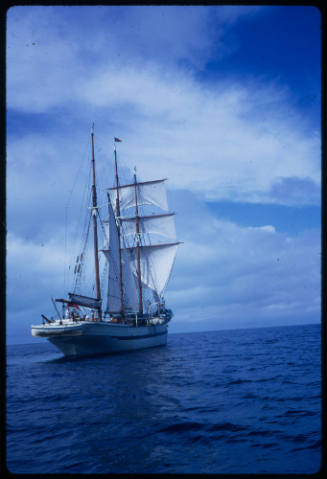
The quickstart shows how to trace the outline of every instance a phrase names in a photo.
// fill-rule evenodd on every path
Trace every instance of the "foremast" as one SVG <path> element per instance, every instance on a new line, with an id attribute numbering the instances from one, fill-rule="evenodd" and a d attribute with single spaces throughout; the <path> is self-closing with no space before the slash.
<path id="1" fill-rule="evenodd" d="M 92 124 L 91 133 L 91 157 L 92 179 L 92 206 L 90 207 L 93 224 L 93 238 L 94 260 L 96 294 L 96 298 L 75 293 L 77 282 L 75 283 L 74 292 L 72 293 L 68 293 L 68 299 L 59 298 L 54 300 L 56 302 L 62 303 L 63 307 L 63 318 L 65 315 L 65 308 L 67 308 L 66 314 L 68 313 L 71 318 L 69 308 L 75 308 L 79 306 L 85 307 L 94 310 L 98 311 L 98 317 L 95 318 L 92 311 L 92 317 L 95 320 L 102 320 L 102 305 L 99 266 L 98 230 L 98 222 L 97 224 L 98 214 L 97 194 L 96 187 L 95 160 L 94 145 L 94 124 Z M 74 274 L 75 273 L 81 274 L 82 259 L 84 256 L 84 251 L 77 258 Z M 88 231 L 87 235 L 86 242 L 88 237 Z M 57 313 L 59 317 L 58 310 Z"/>
<path id="2" fill-rule="evenodd" d="M 92 180 L 93 178 L 92 187 L 92 216 L 93 220 L 94 252 L 95 275 L 96 291 L 96 297 L 100 305 L 98 309 L 98 317 L 100 321 L 102 317 L 101 298 L 100 278 L 99 269 L 99 261 L 98 242 L 97 219 L 98 212 L 97 199 L 96 185 L 95 166 L 94 141 L 94 123 L 91 130 L 92 157 L 91 164 L 92 162 Z"/>

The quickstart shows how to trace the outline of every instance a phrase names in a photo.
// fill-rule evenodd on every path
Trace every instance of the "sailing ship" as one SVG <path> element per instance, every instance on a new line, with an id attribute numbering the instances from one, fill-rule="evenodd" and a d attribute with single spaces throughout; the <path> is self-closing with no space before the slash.
<path id="1" fill-rule="evenodd" d="M 91 137 L 92 203 L 88 218 L 93 225 L 94 272 L 96 297 L 81 294 L 75 289 L 65 299 L 59 298 L 52 300 L 59 319 L 49 318 L 42 314 L 42 324 L 31 326 L 32 336 L 45 338 L 57 347 L 66 356 L 105 354 L 147 348 L 167 344 L 168 324 L 173 316 L 171 309 L 166 308 L 163 294 L 171 274 L 179 242 L 176 238 L 174 213 L 169 211 L 165 186 L 166 178 L 148 181 L 138 181 L 135 168 L 132 180 L 124 185 L 120 183 L 117 155 L 117 144 L 123 140 L 114 137 L 114 186 L 107 189 L 106 206 L 108 210 L 108 219 L 103 222 L 106 226 L 107 236 L 104 247 L 100 250 L 98 244 L 98 223 L 101 219 L 97 199 L 94 145 L 94 128 L 92 125 Z M 107 267 L 106 282 L 106 298 L 102 297 L 100 279 L 99 258 L 102 253 Z M 83 253 L 78 256 L 74 271 L 79 273 L 83 262 Z M 151 214 L 143 212 L 149 205 L 153 206 Z M 62 312 L 57 308 L 58 303 L 62 305 Z"/>

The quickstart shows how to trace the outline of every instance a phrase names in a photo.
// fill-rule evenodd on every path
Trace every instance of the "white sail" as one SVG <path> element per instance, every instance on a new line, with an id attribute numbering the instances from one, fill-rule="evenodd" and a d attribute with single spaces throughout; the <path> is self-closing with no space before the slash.
<path id="1" fill-rule="evenodd" d="M 106 221 L 103 222 L 104 232 L 103 245 L 103 249 L 105 249 L 105 250 L 109 248 L 109 221 L 104 220 Z"/>
<path id="2" fill-rule="evenodd" d="M 142 283 L 154 291 L 160 296 L 161 296 L 168 282 L 173 265 L 179 243 L 172 243 L 170 244 L 143 246 L 140 247 L 141 278 Z M 130 251 L 130 260 L 132 265 L 132 269 L 136 272 L 137 268 L 137 259 L 136 248 L 129 248 L 124 251 Z"/>
<path id="3" fill-rule="evenodd" d="M 140 233 L 146 234 L 158 234 L 158 235 L 173 239 L 176 239 L 176 233 L 174 219 L 174 214 L 172 213 L 170 214 L 156 215 L 139 217 L 138 221 Z M 136 218 L 132 217 L 128 218 L 121 218 L 122 224 L 122 233 L 125 235 L 134 235 L 136 231 Z"/>
<path id="4" fill-rule="evenodd" d="M 120 274 L 119 251 L 119 240 L 118 231 L 115 218 L 111 204 L 109 203 L 109 250 L 103 250 L 109 263 L 109 275 L 107 297 L 107 312 L 112 313 L 121 311 L 121 297 Z M 135 276 L 132 270 L 133 266 L 130 260 L 129 255 L 126 250 L 122 250 L 122 257 L 123 293 L 123 299 L 124 309 L 136 311 L 138 307 L 137 286 Z"/>
<path id="5" fill-rule="evenodd" d="M 116 221 L 119 221 L 121 242 L 121 254 L 123 301 L 125 311 L 137 311 L 139 307 L 139 297 L 137 257 L 137 251 L 135 243 L 136 235 L 136 216 L 121 216 L 115 220 L 117 191 L 119 196 L 119 205 L 120 211 L 133 207 L 144 205 L 154 205 L 168 212 L 168 206 L 164 180 L 157 180 L 145 182 L 138 182 L 109 189 L 109 209 L 110 213 L 109 224 L 109 250 L 106 254 L 109 262 L 116 256 L 115 275 L 111 273 L 112 267 L 109 268 L 108 307 L 109 312 L 121 310 L 121 295 L 119 269 L 119 254 L 118 233 Z M 141 235 L 140 240 L 140 269 L 142 290 L 152 291 L 156 298 L 162 295 L 170 276 L 177 250 L 176 233 L 174 219 L 174 213 L 163 213 L 144 216 L 138 216 L 139 231 Z M 168 238 L 173 242 L 167 243 L 163 242 L 162 237 Z"/>
<path id="6" fill-rule="evenodd" d="M 166 192 L 164 183 L 165 179 L 145 182 L 136 183 L 137 202 L 139 206 L 144 205 L 154 205 L 164 210 L 168 211 L 168 206 Z M 119 202 L 121 211 L 131 207 L 136 206 L 135 195 L 135 185 L 133 184 L 120 186 L 112 188 L 110 188 L 110 196 L 113 207 L 116 207 L 117 191 L 119 191 Z"/>
<path id="7" fill-rule="evenodd" d="M 137 311 L 139 307 L 138 294 L 136 266 L 132 260 L 130 251 L 127 249 L 122 251 L 122 261 L 123 283 L 124 307 L 128 312 L 128 310 Z"/>
<path id="8" fill-rule="evenodd" d="M 107 312 L 119 312 L 121 309 L 121 301 L 120 278 L 119 253 L 119 240 L 117 227 L 112 207 L 110 201 L 109 204 L 109 250 L 103 250 L 109 263 L 109 275 L 107 295 Z"/>

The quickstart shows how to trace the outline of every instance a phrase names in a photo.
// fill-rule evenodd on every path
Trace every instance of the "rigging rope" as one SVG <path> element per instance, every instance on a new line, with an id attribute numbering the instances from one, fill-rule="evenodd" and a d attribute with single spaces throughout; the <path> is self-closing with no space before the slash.
<path id="1" fill-rule="evenodd" d="M 81 223 L 80 219 L 85 217 L 83 213 L 84 209 L 83 205 L 85 200 L 88 201 L 87 195 L 89 188 L 89 181 L 85 183 L 84 190 L 82 196 L 82 201 L 77 201 L 80 206 L 79 211 L 74 210 L 73 218 L 69 218 L 69 208 L 72 208 L 72 199 L 75 192 L 77 183 L 82 183 L 79 181 L 82 171 L 85 171 L 85 163 L 89 156 L 87 153 L 87 147 L 90 151 L 90 139 L 83 149 L 84 150 L 80 157 L 82 157 L 82 161 L 78 162 L 79 166 L 76 173 L 74 181 L 70 190 L 65 208 L 65 256 L 66 260 L 64 263 L 64 284 L 63 286 L 65 291 L 67 288 L 67 280 L 70 283 L 75 280 L 70 276 L 71 270 L 71 266 L 74 262 L 74 258 L 76 255 L 73 250 L 77 247 L 71 240 L 73 238 L 79 237 L 78 232 L 80 229 Z M 68 252 L 68 240 L 67 242 L 68 233 L 70 238 L 70 247 Z M 87 219 L 86 217 L 86 221 L 84 220 L 83 232 L 84 232 Z M 71 279 L 67 278 L 68 275 Z M 70 227 L 68 232 L 68 226 Z"/>
<path id="2" fill-rule="evenodd" d="M 86 235 L 82 252 L 80 256 L 81 260 L 79 264 L 80 268 L 77 272 L 75 279 L 75 284 L 73 290 L 74 293 L 76 293 L 78 287 L 80 287 L 81 283 L 82 272 L 83 270 L 85 259 L 87 242 L 88 240 L 92 214 L 89 214 L 89 218 Z"/>

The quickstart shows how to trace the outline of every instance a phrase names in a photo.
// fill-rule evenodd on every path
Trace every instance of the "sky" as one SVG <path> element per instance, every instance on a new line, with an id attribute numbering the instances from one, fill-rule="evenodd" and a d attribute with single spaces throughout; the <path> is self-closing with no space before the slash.
<path id="1" fill-rule="evenodd" d="M 318 323 L 320 319 L 321 207 L 321 78 L 320 11 L 310 6 L 14 6 L 7 11 L 6 56 L 7 148 L 7 343 L 33 342 L 29 325 L 41 323 L 41 314 L 54 315 L 51 297 L 65 297 L 70 287 L 69 265 L 79 244 L 89 200 L 90 132 L 93 121 L 95 130 L 95 150 L 99 198 L 105 198 L 105 188 L 113 185 L 113 136 L 122 138 L 118 152 L 122 177 L 131 175 L 135 164 L 140 179 L 167 178 L 168 198 L 171 210 L 176 212 L 176 229 L 180 245 L 165 296 L 167 306 L 175 311 L 169 331 L 181 332 Z"/>

